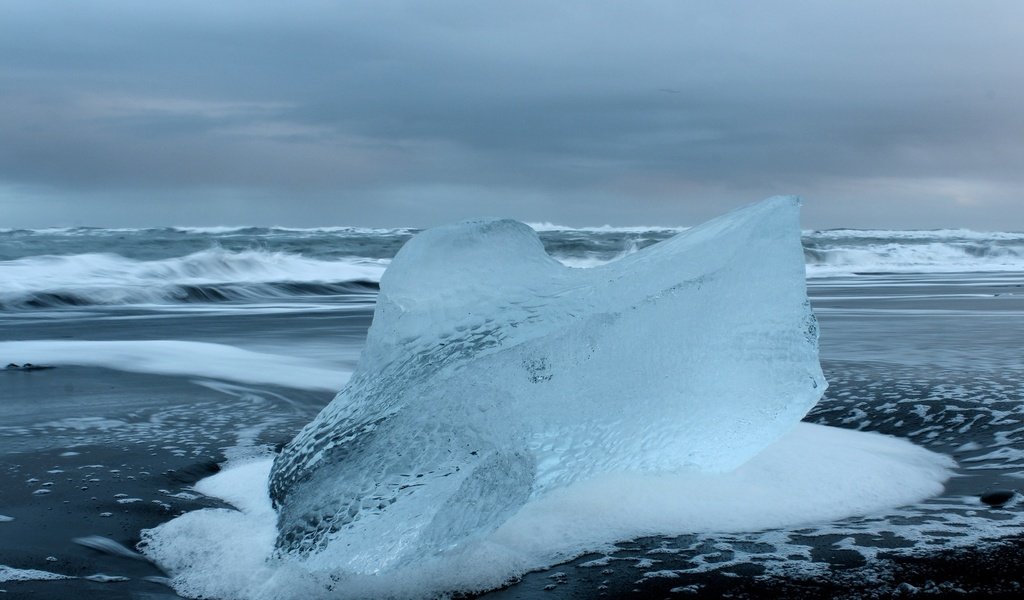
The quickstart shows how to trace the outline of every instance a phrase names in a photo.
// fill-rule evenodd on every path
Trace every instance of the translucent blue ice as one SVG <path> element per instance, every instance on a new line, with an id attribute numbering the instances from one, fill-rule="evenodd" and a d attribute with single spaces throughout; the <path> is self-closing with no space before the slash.
<path id="1" fill-rule="evenodd" d="M 807 300 L 797 198 L 777 197 L 743 208 L 609 264 L 591 269 L 569 269 L 548 256 L 533 229 L 513 220 L 470 221 L 423 231 L 402 248 L 384 275 L 374 318 L 358 369 L 346 387 L 279 455 L 272 471 L 270 491 L 278 516 L 278 556 L 299 555 L 314 566 L 355 573 L 375 573 L 451 550 L 493 530 L 525 502 L 551 489 L 606 472 L 726 471 L 739 466 L 796 424 L 818 400 L 826 386 L 817 358 L 817 324 Z"/>

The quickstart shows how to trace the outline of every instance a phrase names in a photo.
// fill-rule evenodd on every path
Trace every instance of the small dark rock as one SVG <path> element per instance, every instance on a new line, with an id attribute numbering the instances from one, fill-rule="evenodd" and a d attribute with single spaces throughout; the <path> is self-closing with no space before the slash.
<path id="1" fill-rule="evenodd" d="M 907 582 L 902 582 L 894 589 L 894 596 L 898 597 L 915 596 L 920 593 L 920 589 Z"/>
<path id="2" fill-rule="evenodd" d="M 17 369 L 21 367 L 17 364 L 13 363 L 9 363 L 6 367 L 8 369 Z"/>
<path id="3" fill-rule="evenodd" d="M 991 506 L 1001 506 L 1010 500 L 1015 496 L 1015 492 L 1011 490 L 995 490 L 984 493 L 980 496 L 980 500 L 984 503 Z"/>

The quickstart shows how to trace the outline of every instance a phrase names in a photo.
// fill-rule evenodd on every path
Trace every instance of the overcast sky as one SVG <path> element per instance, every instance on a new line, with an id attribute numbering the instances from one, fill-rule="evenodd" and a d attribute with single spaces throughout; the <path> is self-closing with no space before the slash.
<path id="1" fill-rule="evenodd" d="M 0 227 L 250 224 L 420 226 L 484 215 L 571 224 L 690 224 L 745 203 L 780 193 L 803 195 L 805 227 L 969 228 L 1024 230 L 1024 2 L 944 1 L 731 2 L 574 0 L 273 2 L 218 0 L 164 2 L 5 0 L 0 4 Z"/>

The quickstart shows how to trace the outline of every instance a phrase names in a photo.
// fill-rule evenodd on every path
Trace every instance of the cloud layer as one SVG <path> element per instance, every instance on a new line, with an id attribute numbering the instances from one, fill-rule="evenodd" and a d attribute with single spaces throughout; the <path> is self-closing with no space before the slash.
<path id="1" fill-rule="evenodd" d="M 806 197 L 808 226 L 964 227 L 1024 229 L 1024 77 L 1024 8 L 1017 2 L 892 3 L 592 1 L 490 3 L 473 1 L 340 3 L 318 2 L 43 3 L 13 0 L 0 9 L 0 207 L 10 225 L 220 223 L 424 225 L 481 214 L 584 224 L 687 223 L 776 192 Z"/>

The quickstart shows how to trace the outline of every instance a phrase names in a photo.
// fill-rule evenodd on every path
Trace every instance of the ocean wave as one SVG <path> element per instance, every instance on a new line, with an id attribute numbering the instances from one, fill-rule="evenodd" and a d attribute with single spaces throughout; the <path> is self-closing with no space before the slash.
<path id="1" fill-rule="evenodd" d="M 233 251 L 220 248 L 212 248 L 181 257 L 149 261 L 137 260 L 110 253 L 91 253 L 63 256 L 45 255 L 0 262 L 0 309 L 18 309 L 72 306 L 237 301 L 298 296 L 373 293 L 388 261 L 380 259 L 352 258 L 341 260 L 318 260 L 296 254 L 258 250 Z"/>
<path id="2" fill-rule="evenodd" d="M 1024 241 L 1024 232 L 1004 232 L 998 231 L 986 232 L 967 229 L 900 230 L 827 229 L 829 230 L 812 230 L 804 231 L 805 237 L 824 240 L 863 240 L 867 239 L 898 240 L 949 241 L 988 241 L 999 240 Z"/>
<path id="3" fill-rule="evenodd" d="M 420 229 L 407 227 L 383 228 L 376 228 L 345 226 L 332 226 L 303 228 L 279 226 L 262 227 L 258 226 L 221 226 L 199 227 L 175 226 L 166 229 L 183 233 L 220 235 L 229 234 L 270 234 L 277 233 L 300 234 L 346 234 L 369 235 L 411 235 L 417 233 Z"/>
<path id="4" fill-rule="evenodd" d="M 805 238 L 805 255 L 809 276 L 821 276 L 865 273 L 915 273 L 1024 271 L 1024 239 L 1019 243 L 1001 243 L 996 240 L 984 240 L 964 239 L 944 241 L 933 241 L 930 237 L 911 244 L 906 238 L 902 241 L 881 241 L 877 243 L 826 243 L 814 238 Z"/>
<path id="5" fill-rule="evenodd" d="M 277 282 L 261 284 L 165 285 L 157 289 L 128 289 L 94 288 L 14 294 L 0 293 L 0 310 L 15 310 L 78 307 L 102 305 L 145 305 L 175 303 L 204 303 L 261 301 L 299 297 L 374 294 L 378 291 L 377 284 L 371 281 L 316 284 L 300 282 Z"/>

